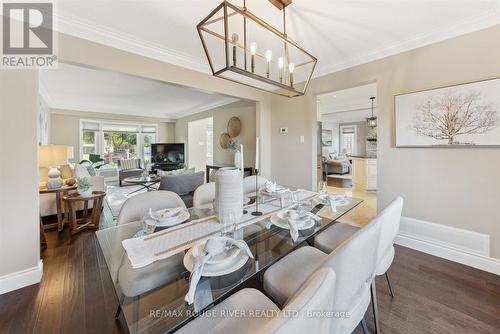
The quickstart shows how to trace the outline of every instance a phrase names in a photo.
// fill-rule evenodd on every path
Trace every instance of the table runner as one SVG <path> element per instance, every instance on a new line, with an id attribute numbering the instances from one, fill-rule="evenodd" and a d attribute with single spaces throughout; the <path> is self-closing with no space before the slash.
<path id="1" fill-rule="evenodd" d="M 214 217 L 210 217 L 210 219 L 204 218 L 192 221 L 182 224 L 148 235 L 136 238 L 123 240 L 122 244 L 133 268 L 140 268 L 148 265 L 158 260 L 164 259 L 191 247 L 195 243 L 202 241 L 217 233 L 221 230 L 222 226 Z M 251 215 L 253 205 L 247 207 L 249 212 L 242 217 L 236 228 L 241 228 L 268 218 L 274 213 L 280 210 L 279 199 L 273 199 L 259 205 L 259 211 L 263 212 L 263 216 L 257 217 Z M 300 189 L 295 192 L 299 201 L 309 200 L 318 194 L 314 192 Z"/>

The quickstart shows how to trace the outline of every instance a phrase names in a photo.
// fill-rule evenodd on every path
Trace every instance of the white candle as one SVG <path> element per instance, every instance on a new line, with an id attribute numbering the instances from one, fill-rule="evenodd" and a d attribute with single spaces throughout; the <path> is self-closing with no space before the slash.
<path id="1" fill-rule="evenodd" d="M 258 169 L 259 171 L 259 137 L 257 137 L 256 140 L 256 150 L 255 163 L 255 167 L 256 173 Z"/>
<path id="2" fill-rule="evenodd" d="M 243 177 L 244 177 L 244 157 L 243 148 L 243 144 L 240 144 L 240 165 Z"/>

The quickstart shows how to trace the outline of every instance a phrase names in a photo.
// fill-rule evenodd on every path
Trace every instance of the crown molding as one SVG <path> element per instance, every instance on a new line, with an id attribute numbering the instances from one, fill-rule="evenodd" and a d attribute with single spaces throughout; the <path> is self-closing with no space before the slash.
<path id="1" fill-rule="evenodd" d="M 193 110 L 182 112 L 177 113 L 172 115 L 172 118 L 176 120 L 189 116 L 203 112 L 220 107 L 234 103 L 239 101 L 241 100 L 230 98 L 226 100 L 220 101 L 209 104 L 202 107 L 193 109 Z"/>
<path id="2" fill-rule="evenodd" d="M 124 113 L 123 111 L 110 109 L 100 108 L 98 109 L 82 105 L 57 103 L 49 106 L 51 114 L 72 115 L 76 115 L 79 113 L 93 113 L 113 115 L 118 115 L 123 117 L 138 118 L 146 118 L 155 119 L 162 122 L 174 122 L 174 119 L 170 117 L 160 117 L 156 115 L 142 113 L 142 111 L 138 111 L 136 114 Z"/>

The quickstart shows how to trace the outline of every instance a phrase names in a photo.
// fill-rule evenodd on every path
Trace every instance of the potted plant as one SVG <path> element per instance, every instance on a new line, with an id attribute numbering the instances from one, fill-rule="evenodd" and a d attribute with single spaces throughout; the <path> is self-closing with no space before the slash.
<path id="1" fill-rule="evenodd" d="M 241 161 L 239 160 L 241 160 L 239 148 L 239 143 L 237 139 L 230 139 L 228 145 L 228 149 L 234 151 L 234 164 L 236 167 L 240 167 Z"/>
<path id="2" fill-rule="evenodd" d="M 87 177 L 81 177 L 83 178 L 78 178 L 78 182 L 77 191 L 80 196 L 84 197 L 88 197 L 92 195 L 92 188 L 93 184 L 91 183 Z"/>

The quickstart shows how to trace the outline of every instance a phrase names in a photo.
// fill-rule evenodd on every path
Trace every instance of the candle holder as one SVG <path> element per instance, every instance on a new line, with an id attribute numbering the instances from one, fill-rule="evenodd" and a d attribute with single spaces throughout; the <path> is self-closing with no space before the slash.
<path id="1" fill-rule="evenodd" d="M 258 180 L 259 172 L 260 171 L 256 170 L 256 178 L 255 176 L 256 182 L 256 192 L 255 205 L 256 203 L 255 211 L 251 213 L 251 215 L 256 216 L 262 216 L 263 214 L 262 212 L 258 210 L 259 197 Z"/>

